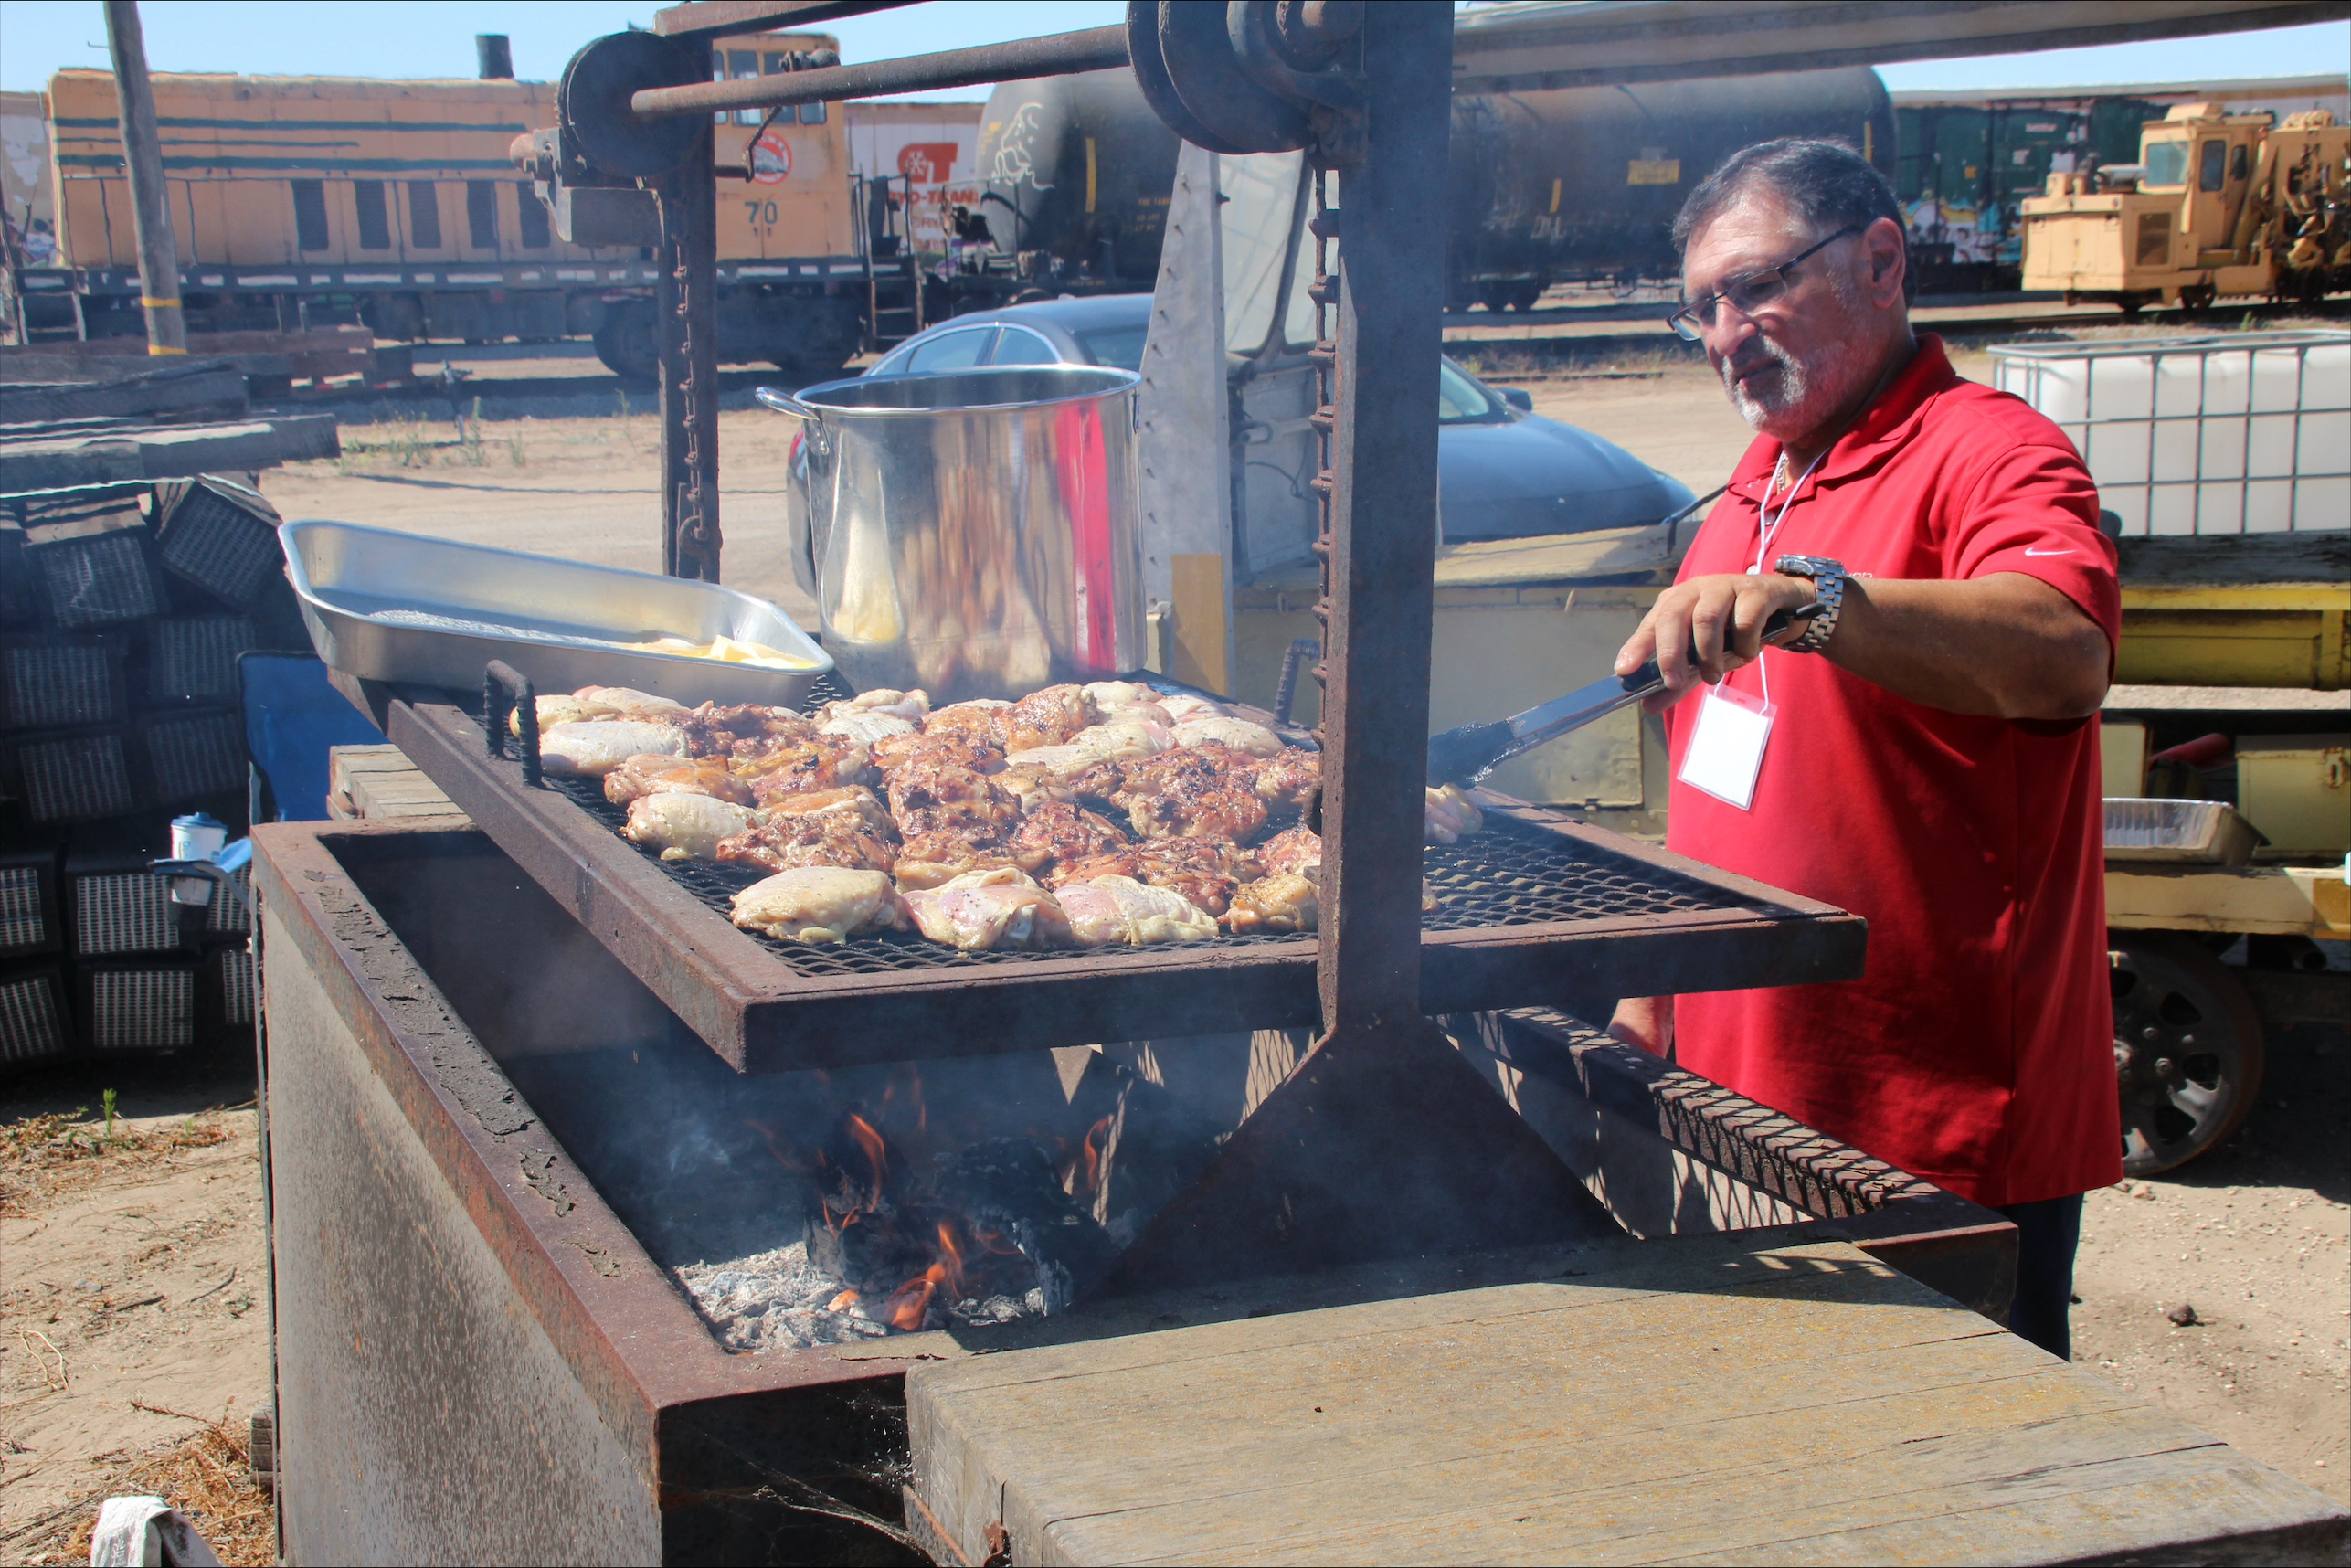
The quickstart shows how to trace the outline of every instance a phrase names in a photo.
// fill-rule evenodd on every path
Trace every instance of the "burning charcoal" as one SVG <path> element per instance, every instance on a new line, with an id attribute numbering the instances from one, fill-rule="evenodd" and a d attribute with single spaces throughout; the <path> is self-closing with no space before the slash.
<path id="1" fill-rule="evenodd" d="M 974 1236 L 1002 1237 L 1034 1268 L 1033 1289 L 1042 1291 L 1041 1309 L 1049 1313 L 1064 1310 L 1107 1270 L 1117 1250 L 1103 1228 L 1064 1192 L 1046 1153 L 1029 1139 L 1001 1138 L 973 1144 L 961 1151 L 940 1176 L 937 1184 L 946 1201 L 962 1212 Z"/>

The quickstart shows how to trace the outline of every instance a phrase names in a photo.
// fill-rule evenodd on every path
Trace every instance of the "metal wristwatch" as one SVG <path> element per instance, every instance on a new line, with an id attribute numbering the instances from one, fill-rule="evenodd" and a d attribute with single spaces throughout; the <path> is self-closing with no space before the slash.
<path id="1" fill-rule="evenodd" d="M 1827 558 L 1788 554 L 1776 556 L 1773 568 L 1776 574 L 1807 578 L 1814 582 L 1820 612 L 1807 623 L 1802 636 L 1781 646 L 1789 652 L 1816 653 L 1823 651 L 1833 637 L 1837 624 L 1848 575 L 1841 562 Z"/>

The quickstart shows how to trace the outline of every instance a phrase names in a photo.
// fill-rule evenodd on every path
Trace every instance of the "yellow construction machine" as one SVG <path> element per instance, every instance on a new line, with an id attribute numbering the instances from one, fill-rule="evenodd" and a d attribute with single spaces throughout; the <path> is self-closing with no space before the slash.
<path id="1" fill-rule="evenodd" d="M 2144 125 L 2139 164 L 2050 174 L 2046 196 L 2023 201 L 2023 289 L 2064 291 L 2068 302 L 2108 300 L 2132 313 L 2148 303 L 2205 308 L 2225 296 L 2312 301 L 2351 285 L 2351 195 L 2346 195 L 2346 158 L 2351 158 L 2351 132 L 2323 110 L 2293 114 L 2278 124 L 2269 113 L 2229 114 L 2217 103 L 2175 105 L 2164 120 Z"/>

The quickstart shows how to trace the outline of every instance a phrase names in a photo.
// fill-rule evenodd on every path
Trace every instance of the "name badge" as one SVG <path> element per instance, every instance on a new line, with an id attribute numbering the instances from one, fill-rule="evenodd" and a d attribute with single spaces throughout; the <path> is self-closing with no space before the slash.
<path id="1" fill-rule="evenodd" d="M 1774 704 L 1720 683 L 1701 693 L 1700 713 L 1679 775 L 1679 780 L 1743 810 L 1749 810 L 1776 712 Z"/>

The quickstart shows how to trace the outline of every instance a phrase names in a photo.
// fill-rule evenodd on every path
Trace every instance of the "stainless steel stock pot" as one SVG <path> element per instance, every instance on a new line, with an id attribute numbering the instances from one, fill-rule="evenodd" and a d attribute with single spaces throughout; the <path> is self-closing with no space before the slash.
<path id="1" fill-rule="evenodd" d="M 1041 365 L 827 382 L 789 396 L 768 387 L 757 393 L 762 405 L 805 422 L 805 514 L 823 643 L 853 686 L 923 687 L 939 703 L 979 697 L 1013 698 L 1055 680 L 1102 678 L 1142 666 L 1145 622 L 1138 534 L 1135 374 L 1116 368 Z"/>

